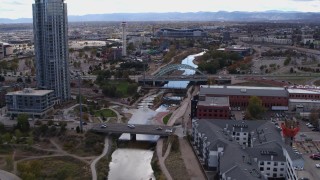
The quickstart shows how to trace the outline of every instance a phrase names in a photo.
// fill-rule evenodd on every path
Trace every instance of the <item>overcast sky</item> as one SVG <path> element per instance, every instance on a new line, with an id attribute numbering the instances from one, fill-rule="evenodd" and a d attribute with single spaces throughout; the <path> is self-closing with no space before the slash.
<path id="1" fill-rule="evenodd" d="M 68 5 L 68 15 L 100 14 L 109 13 L 121 13 L 125 12 L 129 13 L 146 12 L 187 12 L 210 11 L 257 11 L 276 10 L 291 11 L 314 12 L 320 12 L 320 0 L 64 0 Z M 32 17 L 32 4 L 35 0 L 0 0 L 0 18 L 28 18 Z"/>

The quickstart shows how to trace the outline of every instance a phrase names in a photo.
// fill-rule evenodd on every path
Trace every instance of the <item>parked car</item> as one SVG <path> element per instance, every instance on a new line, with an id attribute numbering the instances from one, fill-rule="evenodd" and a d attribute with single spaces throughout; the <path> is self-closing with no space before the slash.
<path id="1" fill-rule="evenodd" d="M 311 124 L 307 125 L 308 128 L 313 128 L 315 127 Z"/>
<path id="2" fill-rule="evenodd" d="M 314 160 L 320 160 L 320 158 L 319 154 L 317 155 L 318 154 L 313 154 L 309 156 L 311 157 L 310 158 Z"/>
<path id="3" fill-rule="evenodd" d="M 166 129 L 165 132 L 168 133 L 172 133 L 174 131 L 171 129 Z"/>
<path id="4" fill-rule="evenodd" d="M 320 168 L 320 164 L 316 164 L 314 165 L 318 168 Z"/>
<path id="5" fill-rule="evenodd" d="M 319 131 L 319 129 L 318 128 L 314 128 L 314 129 L 311 130 L 313 131 Z"/>
<path id="6" fill-rule="evenodd" d="M 102 124 L 101 126 L 100 124 L 100 128 L 106 128 L 108 126 L 106 124 Z"/>

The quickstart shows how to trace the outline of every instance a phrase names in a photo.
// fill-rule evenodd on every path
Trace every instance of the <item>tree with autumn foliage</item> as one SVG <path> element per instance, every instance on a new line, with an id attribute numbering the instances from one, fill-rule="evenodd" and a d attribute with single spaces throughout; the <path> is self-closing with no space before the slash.
<path id="1" fill-rule="evenodd" d="M 262 100 L 259 97 L 255 96 L 251 96 L 249 100 L 249 104 L 247 108 L 246 114 L 246 118 L 249 119 L 260 119 L 262 117 L 263 113 L 265 113 L 266 110 L 262 104 Z"/>

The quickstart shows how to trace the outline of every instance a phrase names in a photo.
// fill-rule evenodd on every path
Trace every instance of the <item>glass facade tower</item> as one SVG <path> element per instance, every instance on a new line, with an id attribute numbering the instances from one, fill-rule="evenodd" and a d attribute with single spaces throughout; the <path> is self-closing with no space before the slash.
<path id="1" fill-rule="evenodd" d="M 67 8 L 67 4 L 62 0 L 35 0 L 33 7 L 33 19 L 34 39 L 35 49 L 36 71 L 37 86 L 40 89 L 54 90 L 55 97 L 58 102 L 62 102 L 70 99 L 70 81 L 68 55 L 68 31 Z"/>

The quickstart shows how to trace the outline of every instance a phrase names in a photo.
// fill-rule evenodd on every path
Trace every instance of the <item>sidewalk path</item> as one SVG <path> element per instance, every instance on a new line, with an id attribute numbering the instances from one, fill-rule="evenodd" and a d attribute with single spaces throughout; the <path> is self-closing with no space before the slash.
<path id="1" fill-rule="evenodd" d="M 204 176 L 200 166 L 194 153 L 186 139 L 182 138 L 179 138 L 179 141 L 181 153 L 182 158 L 186 167 L 188 173 L 191 180 L 201 180 L 206 179 Z"/>
<path id="2" fill-rule="evenodd" d="M 13 174 L 6 171 L 0 170 L 0 180 L 22 180 L 20 178 Z"/>
<path id="3" fill-rule="evenodd" d="M 90 165 L 91 170 L 92 174 L 92 180 L 97 180 L 97 176 L 96 165 L 99 160 L 105 156 L 106 156 L 107 153 L 109 148 L 109 140 L 107 136 L 105 139 L 104 149 L 101 155 L 95 159 L 93 161 Z"/>
<path id="4" fill-rule="evenodd" d="M 172 180 L 172 178 L 170 174 L 165 165 L 165 160 L 169 154 L 171 149 L 171 142 L 168 146 L 166 152 L 164 156 L 162 156 L 163 143 L 163 139 L 162 138 L 158 140 L 156 148 L 157 152 L 158 159 L 160 166 L 160 167 L 162 171 L 166 177 L 167 180 Z"/>

